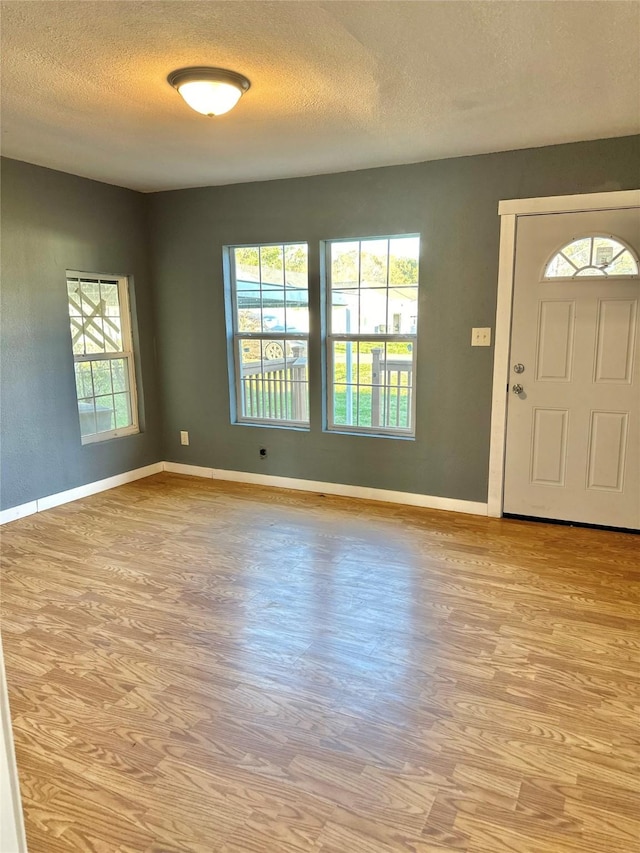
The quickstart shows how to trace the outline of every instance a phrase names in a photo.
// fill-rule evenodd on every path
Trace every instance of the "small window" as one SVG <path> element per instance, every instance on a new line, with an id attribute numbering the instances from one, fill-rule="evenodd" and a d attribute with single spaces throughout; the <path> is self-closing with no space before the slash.
<path id="1" fill-rule="evenodd" d="M 551 279 L 585 277 L 625 277 L 638 275 L 638 262 L 631 250 L 622 242 L 610 236 L 588 236 L 576 239 L 562 248 L 549 262 L 546 267 L 544 278 Z"/>
<path id="2" fill-rule="evenodd" d="M 327 304 L 328 428 L 335 431 L 394 436 L 412 436 L 414 432 L 414 401 L 418 304 L 418 273 L 420 240 L 418 235 L 403 235 L 398 237 L 370 238 L 359 240 L 331 241 L 326 244 L 328 281 Z"/>
<path id="3" fill-rule="evenodd" d="M 308 247 L 306 243 L 227 247 L 229 263 L 229 282 L 232 307 L 236 412 L 236 422 L 306 428 L 309 424 L 309 399 L 307 362 L 309 318 L 308 281 Z"/>
<path id="4" fill-rule="evenodd" d="M 133 347 L 128 295 L 128 283 L 126 277 L 87 275 L 67 271 L 67 290 L 81 437 L 83 444 L 139 432 L 138 424 Z"/>

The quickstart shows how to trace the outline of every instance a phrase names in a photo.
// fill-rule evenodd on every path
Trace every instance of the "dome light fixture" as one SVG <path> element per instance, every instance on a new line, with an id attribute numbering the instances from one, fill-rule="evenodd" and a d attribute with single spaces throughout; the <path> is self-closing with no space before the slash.
<path id="1" fill-rule="evenodd" d="M 200 113 L 207 116 L 219 116 L 231 110 L 236 104 L 240 98 L 250 87 L 250 81 L 242 75 L 235 72 L 219 68 L 207 67 L 188 67 L 173 71 L 167 78 L 168 82 L 176 89 L 191 108 Z"/>

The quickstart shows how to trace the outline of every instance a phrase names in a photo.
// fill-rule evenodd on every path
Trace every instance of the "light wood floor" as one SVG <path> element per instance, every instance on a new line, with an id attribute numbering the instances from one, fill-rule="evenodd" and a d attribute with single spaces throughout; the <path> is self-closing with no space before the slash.
<path id="1" fill-rule="evenodd" d="M 17 753 L 30 853 L 407 853 L 625 853 L 640 850 L 640 540 L 632 535 L 440 513 L 165 475 L 160 475 L 22 520 L 3 528 L 3 632 Z"/>

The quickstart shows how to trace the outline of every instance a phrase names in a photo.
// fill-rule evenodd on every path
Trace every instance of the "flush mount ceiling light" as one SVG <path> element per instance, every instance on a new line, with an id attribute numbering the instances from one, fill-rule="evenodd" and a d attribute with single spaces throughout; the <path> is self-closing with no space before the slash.
<path id="1" fill-rule="evenodd" d="M 189 67 L 173 71 L 167 78 L 168 82 L 176 89 L 191 108 L 204 115 L 211 116 L 216 116 L 224 114 L 233 108 L 241 97 L 250 87 L 250 81 L 242 75 L 225 69 L 206 67 Z"/>

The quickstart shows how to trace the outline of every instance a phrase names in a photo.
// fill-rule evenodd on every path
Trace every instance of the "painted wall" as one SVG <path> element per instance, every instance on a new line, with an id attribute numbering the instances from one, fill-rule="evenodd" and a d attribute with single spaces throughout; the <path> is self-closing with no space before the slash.
<path id="1" fill-rule="evenodd" d="M 470 348 L 472 326 L 494 326 L 499 239 L 498 200 L 505 199 L 637 188 L 640 138 L 636 136 L 325 176 L 160 193 L 149 196 L 160 374 L 163 391 L 164 459 L 212 467 L 351 484 L 477 501 L 486 501 L 487 488 L 493 348 Z M 310 330 L 310 433 L 230 424 L 221 255 L 224 244 L 307 240 L 310 246 L 310 299 L 318 307 L 320 303 L 319 240 L 416 232 L 422 234 L 416 441 L 329 434 L 322 430 L 321 332 L 317 325 Z M 180 429 L 190 431 L 191 446 L 179 446 Z M 260 461 L 258 447 L 268 446 L 268 459 Z"/>
<path id="2" fill-rule="evenodd" d="M 2 159 L 2 314 L 0 364 L 1 390 L 1 508 L 11 507 L 161 460 L 158 396 L 156 388 L 152 298 L 149 274 L 146 198 L 135 192 L 11 160 Z M 132 307 L 138 328 L 138 366 L 142 432 L 138 435 L 81 446 L 77 410 L 72 351 L 66 297 L 65 269 L 131 275 L 133 279 Z"/>

